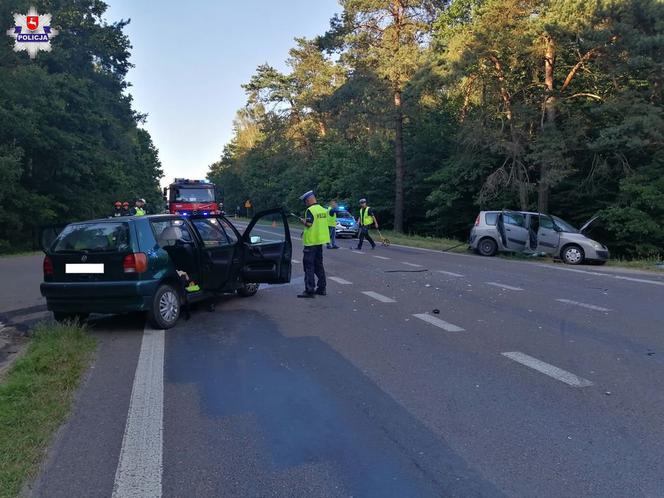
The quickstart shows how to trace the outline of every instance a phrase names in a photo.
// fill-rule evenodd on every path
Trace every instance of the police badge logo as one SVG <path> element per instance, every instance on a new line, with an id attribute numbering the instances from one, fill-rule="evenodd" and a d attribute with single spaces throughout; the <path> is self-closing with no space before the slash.
<path id="1" fill-rule="evenodd" d="M 31 59 L 34 59 L 39 51 L 51 51 L 51 39 L 57 35 L 58 31 L 51 28 L 50 24 L 52 15 L 48 14 L 39 14 L 35 8 L 31 7 L 26 15 L 14 14 L 14 27 L 8 30 L 7 34 L 15 39 L 14 51 L 27 51 Z"/>

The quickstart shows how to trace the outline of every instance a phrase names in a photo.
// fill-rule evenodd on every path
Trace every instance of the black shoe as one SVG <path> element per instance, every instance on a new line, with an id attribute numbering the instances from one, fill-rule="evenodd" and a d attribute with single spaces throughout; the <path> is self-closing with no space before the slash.
<path id="1" fill-rule="evenodd" d="M 322 296 L 327 296 L 326 289 L 317 289 L 315 292 L 315 294 Z"/>
<path id="2" fill-rule="evenodd" d="M 332 245 L 331 249 L 339 249 L 339 246 L 335 246 L 337 245 L 333 246 Z"/>
<path id="3" fill-rule="evenodd" d="M 372 250 L 375 250 L 376 246 L 377 245 L 373 245 L 372 248 Z"/>
<path id="4" fill-rule="evenodd" d="M 329 245 L 327 245 L 326 248 L 328 249 L 332 249 L 333 247 Z"/>
<path id="5" fill-rule="evenodd" d="M 305 292 L 302 293 L 297 295 L 298 298 L 313 298 L 315 297 L 314 293 L 310 293 L 305 291 Z"/>

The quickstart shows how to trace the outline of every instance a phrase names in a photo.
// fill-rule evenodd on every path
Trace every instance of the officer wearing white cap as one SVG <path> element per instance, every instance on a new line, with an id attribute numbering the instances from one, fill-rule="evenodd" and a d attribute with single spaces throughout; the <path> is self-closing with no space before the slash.
<path id="1" fill-rule="evenodd" d="M 361 250 L 365 238 L 371 245 L 372 249 L 375 249 L 376 245 L 369 233 L 369 228 L 372 227 L 378 228 L 378 223 L 373 209 L 367 206 L 367 200 L 363 198 L 359 200 L 360 208 L 359 216 L 357 221 L 360 226 L 360 231 L 357 250 Z"/>
<path id="2" fill-rule="evenodd" d="M 326 279 L 323 264 L 323 244 L 330 244 L 330 239 L 327 219 L 328 215 L 327 210 L 318 204 L 313 191 L 308 191 L 299 198 L 307 206 L 304 218 L 300 219 L 305 226 L 303 234 L 303 264 L 305 275 L 305 291 L 297 296 L 301 298 L 313 298 L 316 294 L 326 296 Z M 318 279 L 316 284 L 315 277 Z"/>
<path id="3" fill-rule="evenodd" d="M 146 202 L 145 199 L 141 198 L 137 200 L 136 200 L 134 209 L 133 210 L 132 215 L 137 216 L 142 216 L 146 215 L 145 206 Z"/>

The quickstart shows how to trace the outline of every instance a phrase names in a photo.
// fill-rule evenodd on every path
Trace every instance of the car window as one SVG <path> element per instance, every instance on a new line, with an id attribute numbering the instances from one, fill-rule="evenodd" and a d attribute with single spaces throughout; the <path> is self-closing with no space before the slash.
<path id="1" fill-rule="evenodd" d="M 337 215 L 338 218 L 352 218 L 352 215 L 347 211 L 339 211 Z"/>
<path id="2" fill-rule="evenodd" d="M 222 229 L 225 233 L 231 244 L 238 242 L 238 239 L 236 235 L 235 232 L 228 221 L 222 218 L 218 218 L 219 223 Z"/>
<path id="3" fill-rule="evenodd" d="M 183 220 L 165 220 L 161 221 L 151 221 L 151 225 L 156 239 L 159 241 L 160 239 L 160 235 L 169 227 L 176 227 L 180 229 L 180 236 L 179 240 L 189 243 L 193 242 L 193 238 L 191 233 L 189 229 Z"/>
<path id="4" fill-rule="evenodd" d="M 525 227 L 525 216 L 519 213 L 503 213 L 504 223 L 515 226 Z"/>
<path id="5" fill-rule="evenodd" d="M 548 217 L 542 216 L 540 216 L 540 227 L 543 228 L 553 230 L 554 228 L 554 224 L 552 219 Z"/>
<path id="6" fill-rule="evenodd" d="M 69 225 L 63 230 L 54 243 L 53 252 L 69 252 L 73 251 L 92 252 L 119 252 L 129 250 L 129 232 L 127 223 L 105 223 L 87 223 L 73 224 Z"/>
<path id="7" fill-rule="evenodd" d="M 495 226 L 497 223 L 498 213 L 494 212 L 488 212 L 486 213 L 485 214 L 485 221 L 486 225 L 490 225 Z"/>
<path id="8" fill-rule="evenodd" d="M 563 232 L 578 233 L 578 229 L 577 229 L 570 224 L 560 218 L 554 215 L 553 219 L 554 219 L 556 224 Z"/>
<path id="9" fill-rule="evenodd" d="M 194 219 L 192 222 L 201 236 L 206 247 L 220 247 L 233 244 L 237 241 L 233 234 L 232 239 L 228 234 L 223 225 L 224 220 L 215 218 L 205 218 L 201 219 Z"/>

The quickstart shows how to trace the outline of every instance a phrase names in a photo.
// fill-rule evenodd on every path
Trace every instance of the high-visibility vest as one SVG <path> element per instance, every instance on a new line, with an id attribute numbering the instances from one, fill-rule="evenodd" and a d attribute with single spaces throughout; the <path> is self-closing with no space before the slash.
<path id="1" fill-rule="evenodd" d="M 367 207 L 363 209 L 360 209 L 360 225 L 365 226 L 370 226 L 374 224 L 374 218 L 373 216 L 369 214 L 370 207 Z"/>
<path id="2" fill-rule="evenodd" d="M 146 215 L 146 213 L 144 209 L 139 207 L 135 207 L 135 211 L 134 215 L 137 216 L 142 216 Z"/>
<path id="3" fill-rule="evenodd" d="M 313 219 L 313 223 L 310 227 L 305 227 L 303 235 L 303 246 L 312 246 L 326 244 L 330 242 L 330 238 L 327 219 L 328 215 L 327 210 L 318 204 L 313 205 L 308 207 L 305 213 L 305 220 L 306 218 L 306 213 L 311 212 Z"/>
<path id="4" fill-rule="evenodd" d="M 337 214 L 331 214 L 332 208 L 328 206 L 327 210 L 328 218 L 328 226 L 331 227 L 336 227 Z"/>

